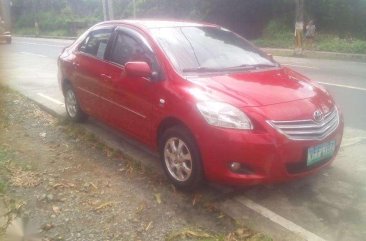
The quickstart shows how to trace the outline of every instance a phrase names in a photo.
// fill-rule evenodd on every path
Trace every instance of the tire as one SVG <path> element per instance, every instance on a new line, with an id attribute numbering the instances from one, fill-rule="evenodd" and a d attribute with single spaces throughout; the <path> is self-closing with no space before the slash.
<path id="1" fill-rule="evenodd" d="M 71 85 L 67 84 L 65 87 L 64 95 L 65 97 L 65 106 L 67 115 L 69 119 L 75 122 L 82 122 L 86 120 L 87 118 L 87 116 L 81 109 L 75 93 Z"/>
<path id="2" fill-rule="evenodd" d="M 177 188 L 188 191 L 191 191 L 198 188 L 202 184 L 203 178 L 203 170 L 199 150 L 191 134 L 184 128 L 180 126 L 175 126 L 166 130 L 160 138 L 159 148 L 161 161 L 165 172 L 168 178 Z"/>

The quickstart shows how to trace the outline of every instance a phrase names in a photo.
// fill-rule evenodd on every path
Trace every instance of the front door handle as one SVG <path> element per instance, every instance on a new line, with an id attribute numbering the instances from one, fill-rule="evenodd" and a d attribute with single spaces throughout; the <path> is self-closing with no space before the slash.
<path id="1" fill-rule="evenodd" d="M 103 74 L 99 75 L 103 78 L 110 79 L 112 79 L 112 76 L 105 74 Z"/>

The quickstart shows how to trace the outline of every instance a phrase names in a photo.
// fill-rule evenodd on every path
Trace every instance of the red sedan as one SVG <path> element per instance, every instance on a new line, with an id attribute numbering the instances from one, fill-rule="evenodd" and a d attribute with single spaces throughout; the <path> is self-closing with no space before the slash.
<path id="1" fill-rule="evenodd" d="M 159 152 L 165 172 L 172 183 L 181 188 L 193 188 L 204 180 L 237 185 L 248 185 L 283 181 L 312 174 L 329 165 L 335 157 L 341 143 L 343 131 L 343 119 L 334 101 L 325 89 L 304 76 L 278 64 L 269 56 L 235 33 L 216 25 L 186 22 L 135 20 L 101 22 L 88 30 L 70 46 L 64 49 L 59 58 L 59 80 L 65 99 L 67 114 L 73 121 L 83 121 L 88 115 L 96 118 L 126 133 Z"/>

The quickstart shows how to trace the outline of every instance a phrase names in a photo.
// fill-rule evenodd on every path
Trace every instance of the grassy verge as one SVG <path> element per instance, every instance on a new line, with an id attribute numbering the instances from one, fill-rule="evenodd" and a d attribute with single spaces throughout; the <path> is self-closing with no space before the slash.
<path id="1" fill-rule="evenodd" d="M 0 195 L 4 195 L 6 193 L 8 185 L 8 173 L 6 169 L 7 158 L 8 156 L 6 152 L 0 146 Z"/>
<path id="2" fill-rule="evenodd" d="M 39 36 L 62 37 L 76 37 L 74 36 L 72 36 L 67 30 L 63 29 L 59 29 L 59 30 L 48 31 L 42 30 L 39 32 Z M 19 28 L 14 30 L 14 34 L 18 36 L 36 36 L 36 32 L 34 28 Z M 83 30 L 78 30 L 76 36 L 77 36 L 84 32 L 87 29 L 81 29 Z"/>
<path id="3" fill-rule="evenodd" d="M 239 227 L 234 231 L 227 234 L 211 234 L 202 230 L 191 228 L 193 229 L 188 228 L 180 231 L 171 233 L 165 241 L 177 241 L 188 240 L 211 241 L 239 241 L 237 240 L 246 241 L 271 241 L 273 240 L 269 237 L 260 233 L 256 233 L 244 227 Z"/>
<path id="4" fill-rule="evenodd" d="M 313 47 L 311 50 L 319 51 L 334 52 L 346 53 L 361 54 L 366 54 L 366 40 L 354 39 L 349 38 L 347 39 L 342 39 L 334 35 L 326 34 L 319 34 L 315 39 Z M 294 37 L 292 33 L 288 32 L 286 33 L 282 33 L 275 35 L 271 36 L 267 36 L 257 39 L 253 41 L 256 45 L 260 47 L 275 48 L 294 48 Z"/>

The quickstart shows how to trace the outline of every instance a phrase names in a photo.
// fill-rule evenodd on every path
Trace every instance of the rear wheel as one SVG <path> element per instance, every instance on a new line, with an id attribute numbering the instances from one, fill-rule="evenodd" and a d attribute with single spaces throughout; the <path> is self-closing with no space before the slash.
<path id="1" fill-rule="evenodd" d="M 75 93 L 71 85 L 67 84 L 65 88 L 65 106 L 68 117 L 73 121 L 77 122 L 81 122 L 86 120 L 87 116 L 81 109 Z"/>
<path id="2" fill-rule="evenodd" d="M 161 161 L 165 172 L 169 179 L 176 187 L 187 190 L 191 190 L 197 188 L 202 183 L 203 177 L 202 164 L 198 148 L 191 134 L 184 128 L 179 126 L 175 126 L 166 130 L 160 140 L 160 151 Z"/>

